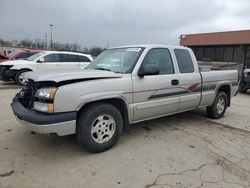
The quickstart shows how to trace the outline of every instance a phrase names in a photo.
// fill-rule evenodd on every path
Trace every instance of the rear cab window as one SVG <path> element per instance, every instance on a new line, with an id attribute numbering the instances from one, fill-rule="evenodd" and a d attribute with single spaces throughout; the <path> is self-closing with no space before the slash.
<path id="1" fill-rule="evenodd" d="M 175 57 L 176 55 L 177 62 L 179 69 L 180 73 L 193 73 L 194 71 L 194 66 L 193 61 L 190 54 L 188 50 L 184 49 L 174 49 Z"/>

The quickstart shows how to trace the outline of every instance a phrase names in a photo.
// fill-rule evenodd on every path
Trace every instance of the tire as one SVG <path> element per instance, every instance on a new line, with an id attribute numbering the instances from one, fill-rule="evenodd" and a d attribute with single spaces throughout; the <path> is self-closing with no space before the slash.
<path id="1" fill-rule="evenodd" d="M 241 82 L 239 86 L 239 92 L 243 94 L 247 93 L 247 89 L 244 83 L 245 82 Z"/>
<path id="2" fill-rule="evenodd" d="M 79 116 L 77 121 L 76 136 L 79 143 L 86 149 L 91 152 L 96 153 L 102 152 L 107 150 L 111 148 L 118 140 L 122 132 L 123 128 L 123 121 L 122 116 L 120 112 L 117 108 L 110 104 L 106 103 L 96 103 L 91 105 L 86 109 L 81 112 Z"/>
<path id="3" fill-rule="evenodd" d="M 222 91 L 219 91 L 217 94 L 217 95 L 213 104 L 212 105 L 212 106 L 207 107 L 207 113 L 208 117 L 215 119 L 218 119 L 224 116 L 225 113 L 228 105 L 228 97 L 226 93 Z"/>
<path id="4" fill-rule="evenodd" d="M 18 85 L 22 85 L 23 86 L 27 85 L 27 80 L 20 77 L 21 75 L 22 74 L 29 71 L 30 70 L 22 70 L 18 71 L 15 77 L 15 81 Z"/>

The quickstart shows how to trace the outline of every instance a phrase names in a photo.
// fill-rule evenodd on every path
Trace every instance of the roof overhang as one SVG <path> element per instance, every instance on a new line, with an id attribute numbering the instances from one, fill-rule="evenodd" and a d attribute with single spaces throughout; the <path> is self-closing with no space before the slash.
<path id="1" fill-rule="evenodd" d="M 180 45 L 185 46 L 200 46 L 219 45 L 235 45 L 250 44 L 250 30 L 243 30 L 239 31 L 233 31 L 223 32 L 209 33 L 193 34 L 181 35 L 180 38 Z"/>

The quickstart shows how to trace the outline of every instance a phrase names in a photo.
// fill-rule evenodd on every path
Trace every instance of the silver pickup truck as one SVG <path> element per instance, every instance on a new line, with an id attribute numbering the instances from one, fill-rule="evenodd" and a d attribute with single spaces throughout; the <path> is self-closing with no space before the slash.
<path id="1" fill-rule="evenodd" d="M 132 124 L 143 121 L 190 110 L 203 106 L 207 107 L 207 113 L 210 118 L 219 118 L 223 116 L 226 110 L 230 105 L 231 98 L 237 94 L 238 86 L 238 76 L 237 71 L 212 71 L 200 72 L 196 59 L 191 49 L 179 46 L 157 45 L 135 45 L 108 49 L 100 55 L 85 69 L 73 71 L 33 72 L 29 72 L 24 75 L 29 81 L 28 85 L 21 90 L 16 96 L 11 104 L 13 112 L 19 122 L 33 131 L 46 134 L 55 133 L 60 136 L 66 135 L 75 134 L 79 142 L 88 150 L 92 152 L 102 152 L 112 147 L 118 140 L 124 128 Z"/>

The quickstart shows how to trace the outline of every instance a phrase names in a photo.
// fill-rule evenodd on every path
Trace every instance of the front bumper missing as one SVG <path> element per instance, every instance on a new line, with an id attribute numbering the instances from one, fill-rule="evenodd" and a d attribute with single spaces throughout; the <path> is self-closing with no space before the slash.
<path id="1" fill-rule="evenodd" d="M 70 135 L 71 134 L 75 134 L 76 130 L 76 117 L 77 113 L 75 112 L 58 113 L 52 114 L 48 114 L 37 112 L 33 110 L 25 108 L 18 100 L 16 97 L 11 104 L 12 109 L 15 116 L 18 122 L 28 128 L 28 129 L 37 133 L 46 134 L 55 133 L 60 136 Z"/>

